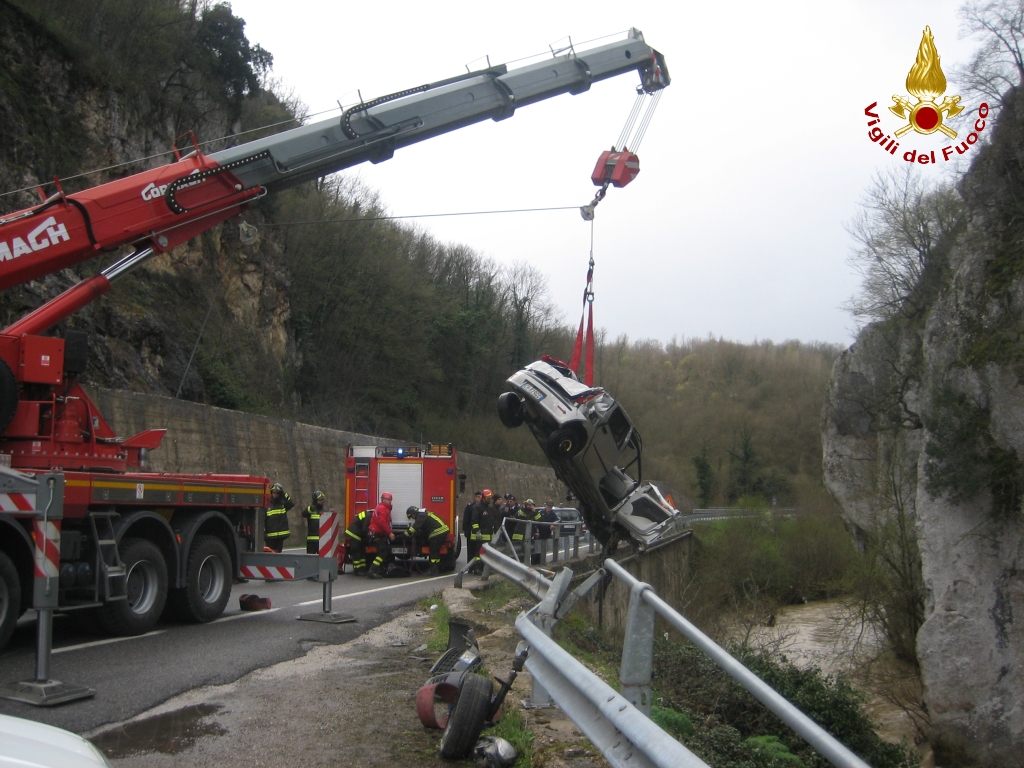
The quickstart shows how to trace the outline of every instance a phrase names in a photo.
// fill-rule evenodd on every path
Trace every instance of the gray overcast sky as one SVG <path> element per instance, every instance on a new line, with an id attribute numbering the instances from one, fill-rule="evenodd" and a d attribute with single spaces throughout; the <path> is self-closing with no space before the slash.
<path id="1" fill-rule="evenodd" d="M 905 82 L 926 25 L 930 25 L 946 76 L 973 51 L 974 41 L 959 39 L 958 2 L 858 0 L 707 3 L 537 2 L 410 2 L 342 3 L 313 0 L 231 0 L 235 13 L 247 22 L 246 35 L 275 55 L 274 72 L 314 113 L 354 101 L 357 87 L 366 99 L 457 74 L 486 53 L 495 64 L 547 50 L 547 45 L 571 35 L 575 44 L 635 26 L 666 57 L 672 78 L 640 150 L 641 174 L 629 187 L 611 190 L 597 212 L 595 235 L 595 320 L 613 336 L 669 340 L 711 334 L 735 340 L 852 342 L 855 323 L 839 306 L 857 290 L 858 278 L 846 263 L 852 242 L 845 228 L 876 171 L 904 164 L 903 149 L 939 150 L 950 143 L 939 136 L 906 135 L 895 159 L 869 140 L 865 107 L 877 100 L 884 130 L 891 132 L 902 123 L 887 111 L 893 93 L 907 96 Z M 478 124 L 397 152 L 391 161 L 350 170 L 378 192 L 390 213 L 398 215 L 586 204 L 596 191 L 588 179 L 599 154 L 616 140 L 632 104 L 638 78 L 629 74 L 594 85 L 590 92 L 524 107 L 510 120 Z M 431 219 L 416 223 L 441 240 L 463 243 L 504 264 L 524 259 L 547 275 L 550 294 L 568 324 L 578 323 L 591 227 L 572 211 Z M 942 164 L 917 168 L 933 178 L 944 171 Z M 965 97 L 965 118 L 978 108 Z M 959 93 L 951 80 L 947 95 Z"/>

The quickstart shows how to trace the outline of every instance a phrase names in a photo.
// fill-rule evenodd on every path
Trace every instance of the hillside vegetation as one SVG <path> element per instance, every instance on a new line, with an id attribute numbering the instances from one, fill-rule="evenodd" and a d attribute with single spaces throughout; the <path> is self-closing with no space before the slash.
<path id="1" fill-rule="evenodd" d="M 439 242 L 422 230 L 386 218 L 385 194 L 363 188 L 341 175 L 261 200 L 243 216 L 150 263 L 63 325 L 93 333 L 88 383 L 149 392 L 407 440 L 450 440 L 466 450 L 543 465 L 543 456 L 527 430 L 505 431 L 496 418 L 495 401 L 512 371 L 545 353 L 568 359 L 575 331 L 554 311 L 544 275 L 525 264 L 500 265 L 459 244 Z M 297 125 L 305 109 L 293 97 L 273 92 L 271 54 L 245 38 L 243 21 L 224 3 L 171 0 L 1 0 L 6 76 L 0 91 L 0 116 L 10 117 L 0 151 L 0 183 L 9 191 L 42 184 L 58 173 L 69 192 L 170 160 L 158 154 L 191 129 L 209 151 Z M 664 343 L 600 335 L 595 358 L 595 379 L 623 402 L 645 438 L 645 475 L 668 482 L 680 506 L 734 503 L 757 497 L 788 505 L 822 499 L 819 417 L 825 384 L 839 348 L 795 342 L 744 345 L 713 338 Z M 0 298 L 0 320 L 9 321 L 114 259 L 115 254 L 9 291 Z M 27 190 L 0 198 L 0 211 L 15 210 L 34 201 Z"/>

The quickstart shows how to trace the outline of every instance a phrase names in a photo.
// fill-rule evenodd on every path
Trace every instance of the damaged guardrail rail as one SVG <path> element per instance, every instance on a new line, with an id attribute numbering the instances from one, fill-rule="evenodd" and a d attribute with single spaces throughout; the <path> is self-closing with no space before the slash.
<path id="1" fill-rule="evenodd" d="M 837 768 L 870 768 L 867 764 L 658 597 L 651 586 L 638 580 L 612 558 L 573 591 L 568 592 L 573 573 L 566 567 L 548 579 L 539 572 L 485 544 L 480 555 L 487 568 L 527 589 L 541 602 L 516 620 L 516 628 L 530 647 L 526 667 L 533 677 L 532 704 L 542 706 L 553 699 L 615 767 L 647 766 L 695 768 L 707 764 L 649 720 L 651 709 L 651 680 L 655 614 L 670 623 Z M 625 583 L 630 592 L 620 674 L 621 693 L 616 692 L 551 639 L 551 629 L 581 598 L 609 574 Z"/>

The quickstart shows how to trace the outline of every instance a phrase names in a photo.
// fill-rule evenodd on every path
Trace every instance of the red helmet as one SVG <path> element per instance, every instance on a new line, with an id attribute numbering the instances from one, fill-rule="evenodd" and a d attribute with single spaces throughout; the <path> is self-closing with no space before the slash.
<path id="1" fill-rule="evenodd" d="M 391 493 L 386 491 L 381 494 L 381 498 L 382 502 L 385 501 L 392 501 L 393 497 Z"/>
<path id="2" fill-rule="evenodd" d="M 482 492 L 483 498 L 485 499 L 489 498 L 493 496 L 493 492 L 489 489 L 484 489 Z"/>

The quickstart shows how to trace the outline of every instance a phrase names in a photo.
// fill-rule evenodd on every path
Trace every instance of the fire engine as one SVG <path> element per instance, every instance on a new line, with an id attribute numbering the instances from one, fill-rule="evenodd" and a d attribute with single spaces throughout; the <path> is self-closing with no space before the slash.
<path id="1" fill-rule="evenodd" d="M 379 446 L 348 446 L 346 462 L 345 520 L 346 528 L 360 511 L 372 511 L 379 502 L 381 494 L 386 491 L 393 495 L 392 527 L 398 534 L 408 527 L 407 508 L 413 506 L 433 512 L 451 529 L 441 550 L 441 567 L 445 572 L 454 570 L 461 548 L 456 501 L 464 490 L 466 476 L 458 470 L 455 448 L 451 444 L 437 445 L 428 443 L 426 447 L 412 446 L 391 447 Z M 428 551 L 426 547 L 415 547 L 406 539 L 398 537 L 391 551 L 395 558 L 414 566 Z M 376 552 L 372 546 L 367 552 Z"/>
<path id="2" fill-rule="evenodd" d="M 658 91 L 670 82 L 663 58 L 633 29 L 625 39 L 583 51 L 553 51 L 551 58 L 514 69 L 496 65 L 356 104 L 335 117 L 205 155 L 193 135 L 191 148 L 175 148 L 173 162 L 71 194 L 55 179 L 53 193 L 34 206 L 0 216 L 0 291 L 106 254 L 116 255 L 109 266 L 0 331 L 0 456 L 28 477 L 55 473 L 63 477 L 64 507 L 53 550 L 58 610 L 98 608 L 109 631 L 125 635 L 150 630 L 169 603 L 187 619 L 210 621 L 222 612 L 240 567 L 269 567 L 270 555 L 259 552 L 262 511 L 268 499 L 268 479 L 243 475 L 188 475 L 145 472 L 147 453 L 159 447 L 166 431 L 155 428 L 127 438 L 118 437 L 77 380 L 86 368 L 87 337 L 83 334 L 46 335 L 57 324 L 107 291 L 112 282 L 153 258 L 242 213 L 256 198 L 368 161 L 375 163 L 391 158 L 395 150 L 481 121 L 509 119 L 518 108 L 565 93 L 580 94 L 597 81 L 632 72 L 639 73 L 643 90 Z M 41 571 L 32 563 L 44 546 L 32 524 L 42 513 L 24 494 L 4 494 L 0 487 L 0 648 L 7 642 L 21 613 L 39 602 L 32 589 Z M 276 563 L 274 569 L 297 579 L 317 571 L 300 556 Z M 415 501 L 445 509 L 454 502 L 450 486 Z M 424 471 L 433 459 L 422 456 Z"/>

